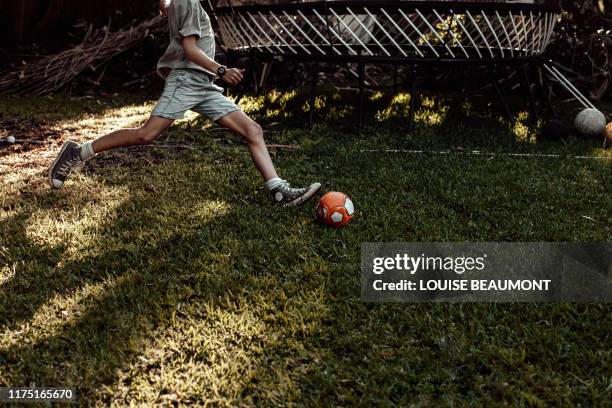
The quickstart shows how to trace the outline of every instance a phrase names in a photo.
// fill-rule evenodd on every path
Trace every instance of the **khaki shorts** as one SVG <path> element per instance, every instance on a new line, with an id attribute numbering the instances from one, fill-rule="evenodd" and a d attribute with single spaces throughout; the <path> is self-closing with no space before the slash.
<path id="1" fill-rule="evenodd" d="M 217 121 L 228 114 L 240 110 L 237 105 L 222 94 L 223 89 L 213 83 L 210 75 L 201 71 L 190 69 L 174 69 L 167 77 L 163 93 L 151 115 L 173 120 L 182 119 L 187 110 L 191 110 L 204 116 L 213 121 Z"/>

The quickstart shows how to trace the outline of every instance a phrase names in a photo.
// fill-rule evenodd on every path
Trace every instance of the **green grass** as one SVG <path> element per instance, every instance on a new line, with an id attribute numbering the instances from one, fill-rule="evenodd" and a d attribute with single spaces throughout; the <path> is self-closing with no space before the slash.
<path id="1" fill-rule="evenodd" d="M 610 342 L 611 308 L 606 304 L 364 304 L 359 301 L 360 242 L 372 241 L 611 241 L 612 160 L 578 160 L 573 155 L 612 156 L 595 141 L 538 142 L 524 123 L 508 128 L 497 116 L 467 105 L 453 109 L 443 100 L 428 100 L 419 112 L 416 131 L 408 133 L 395 113 L 406 109 L 406 99 L 373 98 L 370 125 L 359 132 L 346 126 L 352 112 L 331 94 L 318 103 L 319 122 L 312 133 L 294 125 L 304 121 L 303 100 L 291 94 L 282 100 L 274 96 L 245 100 L 245 108 L 266 125 L 268 142 L 299 144 L 299 149 L 279 152 L 275 160 L 282 175 L 295 183 L 324 180 L 324 189 L 349 192 L 356 204 L 358 214 L 349 228 L 334 230 L 312 223 L 313 206 L 288 210 L 272 206 L 239 138 L 210 128 L 207 122 L 191 117 L 174 126 L 158 143 L 187 145 L 192 148 L 128 148 L 96 157 L 59 192 L 46 187 L 46 168 L 64 137 L 86 140 L 119 126 L 137 124 L 145 118 L 153 103 L 130 98 L 68 100 L 64 98 L 0 99 L 0 128 L 7 134 L 46 133 L 48 144 L 28 149 L 12 147 L 0 152 L 0 386 L 76 386 L 82 405 L 152 405 L 193 404 L 216 406 L 610 406 L 612 377 Z M 561 158 L 524 158 L 457 154 L 362 152 L 387 149 L 452 150 L 461 149 L 495 152 L 532 152 L 562 154 Z"/>

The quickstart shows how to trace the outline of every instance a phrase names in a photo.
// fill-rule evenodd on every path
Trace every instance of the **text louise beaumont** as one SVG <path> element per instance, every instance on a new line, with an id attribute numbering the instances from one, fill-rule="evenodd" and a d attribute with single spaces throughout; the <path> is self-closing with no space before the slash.
<path id="1" fill-rule="evenodd" d="M 372 284 L 374 291 L 455 291 L 460 292 L 464 291 L 468 292 L 475 291 L 548 291 L 552 281 L 548 279 L 536 280 L 517 279 L 517 280 L 504 279 L 493 280 L 471 279 L 422 279 L 417 281 L 407 280 L 401 280 L 394 282 L 386 282 L 382 280 L 374 280 Z"/>

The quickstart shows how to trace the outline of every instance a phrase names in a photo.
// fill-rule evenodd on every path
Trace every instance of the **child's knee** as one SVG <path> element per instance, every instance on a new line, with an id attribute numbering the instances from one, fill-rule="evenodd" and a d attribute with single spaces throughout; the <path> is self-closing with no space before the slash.
<path id="1" fill-rule="evenodd" d="M 154 142 L 159 136 L 161 132 L 155 129 L 149 128 L 145 126 L 140 128 L 136 129 L 137 143 L 140 144 L 150 144 Z"/>
<path id="2" fill-rule="evenodd" d="M 263 140 L 263 130 L 261 126 L 255 122 L 251 122 L 246 130 L 244 137 L 249 142 L 257 142 Z"/>

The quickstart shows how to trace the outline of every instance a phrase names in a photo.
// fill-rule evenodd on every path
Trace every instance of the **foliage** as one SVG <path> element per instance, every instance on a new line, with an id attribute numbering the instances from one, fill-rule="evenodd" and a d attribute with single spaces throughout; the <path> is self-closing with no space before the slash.
<path id="1" fill-rule="evenodd" d="M 575 85 L 586 92 L 595 100 L 608 99 L 612 96 L 612 7 L 601 0 L 593 0 L 589 1 L 567 1 L 563 3 L 564 11 L 556 29 L 557 34 L 549 50 L 549 57 L 565 66 L 569 69 L 568 75 Z"/>

